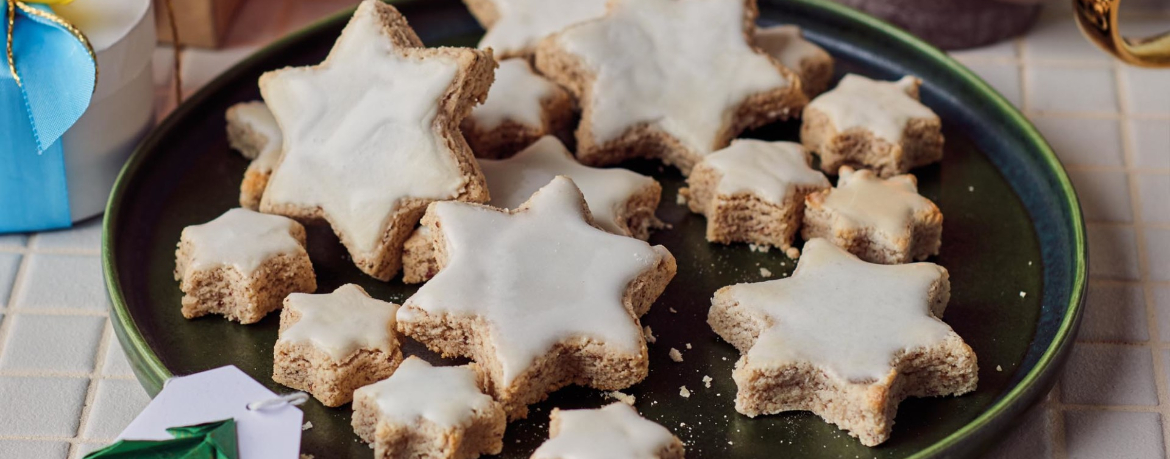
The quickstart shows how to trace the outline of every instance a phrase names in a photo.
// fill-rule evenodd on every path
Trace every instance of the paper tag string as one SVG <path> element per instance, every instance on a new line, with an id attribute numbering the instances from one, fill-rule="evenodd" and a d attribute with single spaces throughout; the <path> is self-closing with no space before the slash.
<path id="1" fill-rule="evenodd" d="M 173 6 L 171 0 L 164 0 L 167 16 L 171 31 L 171 35 L 173 50 L 173 55 L 174 93 L 176 106 L 182 102 L 182 88 L 181 65 L 180 53 L 181 43 Z"/>
<path id="2" fill-rule="evenodd" d="M 304 392 L 296 392 L 279 396 L 275 398 L 268 399 L 250 403 L 246 406 L 248 410 L 257 411 L 288 405 L 298 406 L 304 403 L 309 399 L 309 395 Z"/>

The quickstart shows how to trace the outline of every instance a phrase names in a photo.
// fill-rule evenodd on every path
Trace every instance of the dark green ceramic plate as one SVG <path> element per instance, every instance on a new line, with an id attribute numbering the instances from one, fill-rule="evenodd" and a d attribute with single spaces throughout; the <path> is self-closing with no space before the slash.
<path id="1" fill-rule="evenodd" d="M 910 400 L 902 404 L 891 440 L 872 450 L 806 412 L 749 419 L 733 411 L 735 387 L 730 374 L 738 353 L 710 330 L 704 321 L 712 292 L 731 283 L 763 280 L 760 267 L 785 277 L 794 264 L 778 251 L 754 253 L 745 246 L 710 245 L 703 240 L 704 220 L 674 203 L 682 178 L 675 170 L 644 161 L 626 166 L 655 177 L 665 185 L 659 216 L 674 228 L 656 233 L 650 242 L 667 246 L 678 259 L 679 273 L 644 321 L 659 337 L 651 349 L 651 373 L 644 382 L 625 391 L 637 396 L 639 411 L 663 424 L 685 441 L 691 458 L 832 457 L 970 457 L 985 449 L 1028 407 L 1051 387 L 1079 323 L 1086 271 L 1086 250 L 1082 218 L 1070 183 L 1048 146 L 1027 121 L 987 85 L 935 49 L 886 24 L 823 0 L 761 1 L 761 24 L 795 23 L 838 58 L 838 73 L 855 72 L 885 79 L 913 73 L 924 79 L 923 100 L 943 117 L 947 142 L 944 162 L 916 171 L 924 194 L 939 204 L 947 219 L 938 263 L 951 270 L 953 295 L 945 318 L 976 351 L 981 367 L 978 391 L 959 398 Z M 154 394 L 166 378 L 234 364 L 277 392 L 288 390 L 270 381 L 277 314 L 249 327 L 215 318 L 187 321 L 179 314 L 180 292 L 172 276 L 175 244 L 183 227 L 208 221 L 235 205 L 246 161 L 227 147 L 222 113 L 232 103 L 259 98 L 256 79 L 265 70 L 320 62 L 342 27 L 348 14 L 341 14 L 276 43 L 230 70 L 177 109 L 138 149 L 120 176 L 106 213 L 103 257 L 115 328 L 142 384 Z M 346 282 L 357 282 L 378 298 L 401 302 L 415 290 L 397 281 L 381 283 L 358 273 L 328 228 L 310 229 L 309 248 L 324 293 Z M 473 45 L 482 31 L 458 0 L 400 2 L 399 7 L 428 45 Z M 330 410 L 313 401 L 303 407 L 314 427 L 304 433 L 303 450 L 322 458 L 370 457 L 370 450 L 351 433 L 349 406 Z M 569 387 L 536 406 L 528 420 L 509 425 L 504 458 L 526 457 L 547 435 L 547 412 L 553 407 L 594 407 L 608 402 L 596 391 Z M 745 134 L 766 139 L 797 140 L 798 124 L 789 122 Z M 675 364 L 666 355 L 671 347 L 684 350 L 685 362 Z M 438 360 L 411 341 L 404 351 Z M 691 390 L 690 399 L 678 396 L 682 385 Z M 707 374 L 715 379 L 710 389 L 701 380 Z"/>

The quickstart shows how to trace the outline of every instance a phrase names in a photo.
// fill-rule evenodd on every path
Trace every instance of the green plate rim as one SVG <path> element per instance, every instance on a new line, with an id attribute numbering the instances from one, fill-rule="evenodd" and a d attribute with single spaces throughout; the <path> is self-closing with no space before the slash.
<path id="1" fill-rule="evenodd" d="M 1085 224 L 1076 193 L 1064 168 L 1049 145 L 1031 122 L 1002 96 L 974 73 L 932 45 L 891 24 L 859 11 L 828 0 L 786 0 L 826 11 L 866 25 L 901 43 L 916 49 L 974 87 L 1006 119 L 1021 129 L 1055 177 L 1065 199 L 1073 229 L 1073 262 L 1075 271 L 1064 318 L 1051 343 L 1028 374 L 1014 387 L 977 417 L 946 437 L 908 457 L 914 459 L 931 457 L 942 453 L 992 422 L 1018 403 L 1023 394 L 1041 381 L 1053 369 L 1054 361 L 1072 341 L 1083 310 L 1083 302 L 1087 284 L 1088 257 Z M 115 246 L 112 228 L 121 210 L 119 204 L 125 197 L 128 177 L 138 172 L 156 141 L 154 133 L 167 131 L 202 101 L 209 98 L 230 82 L 252 62 L 274 49 L 351 15 L 352 9 L 347 9 L 317 21 L 258 50 L 225 72 L 184 101 L 137 147 L 117 177 L 104 214 L 101 253 L 103 273 L 113 315 L 114 330 L 126 350 L 141 382 L 151 394 L 157 393 L 172 374 L 150 348 L 131 316 L 124 296 L 119 288 L 120 275 L 114 262 Z M 405 3 L 413 0 L 382 0 L 391 3 Z"/>

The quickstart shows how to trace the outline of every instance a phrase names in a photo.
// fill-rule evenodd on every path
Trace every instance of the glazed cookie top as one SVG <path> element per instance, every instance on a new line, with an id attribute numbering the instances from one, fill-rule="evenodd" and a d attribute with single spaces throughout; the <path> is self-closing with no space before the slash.
<path id="1" fill-rule="evenodd" d="M 441 102 L 449 94 L 463 65 L 458 51 L 402 46 L 415 34 L 404 21 L 388 23 L 386 6 L 367 0 L 360 4 L 323 64 L 312 67 L 288 68 L 266 73 L 260 80 L 262 94 L 283 132 L 285 154 L 267 185 L 261 206 L 265 210 L 281 204 L 321 209 L 337 231 L 344 234 L 358 251 L 371 252 L 382 239 L 387 219 L 408 199 L 449 199 L 458 195 L 468 180 L 438 127 L 450 114 Z"/>
<path id="2" fill-rule="evenodd" d="M 758 29 L 755 35 L 756 46 L 779 61 L 784 66 L 794 70 L 799 70 L 803 61 L 826 53 L 823 49 L 803 38 L 800 27 L 793 25 L 782 25 Z"/>
<path id="3" fill-rule="evenodd" d="M 716 293 L 717 299 L 729 297 L 752 316 L 765 316 L 771 325 L 761 332 L 755 344 L 745 355 L 755 365 L 783 364 L 809 362 L 848 382 L 864 382 L 885 378 L 892 370 L 891 363 L 899 353 L 936 344 L 954 333 L 949 326 L 935 316 L 941 316 L 945 303 L 938 305 L 938 311 L 931 311 L 932 287 L 947 279 L 947 270 L 933 263 L 886 265 L 868 263 L 820 238 L 807 241 L 794 273 L 789 278 L 727 287 Z"/>
<path id="4" fill-rule="evenodd" d="M 246 275 L 251 274 L 267 259 L 284 254 L 305 253 L 302 245 L 290 232 L 296 223 L 292 220 L 282 216 L 265 214 L 242 208 L 233 208 L 208 223 L 185 227 L 180 238 L 190 243 L 191 251 L 188 269 L 203 270 L 225 265 L 233 267 Z"/>
<path id="5" fill-rule="evenodd" d="M 628 199 L 652 184 L 655 180 L 622 168 L 607 169 L 587 167 L 577 162 L 557 138 L 550 136 L 545 136 L 511 158 L 503 160 L 478 160 L 487 181 L 492 205 L 503 208 L 515 209 L 526 201 L 538 190 L 559 175 L 568 176 L 579 187 L 598 226 L 611 233 L 626 235 L 618 221 L 619 213 Z"/>
<path id="6" fill-rule="evenodd" d="M 465 426 L 470 423 L 475 412 L 487 410 L 494 402 L 491 397 L 481 392 L 475 372 L 469 365 L 437 367 L 413 355 L 404 360 L 390 378 L 359 388 L 355 393 L 355 398 L 371 397 L 376 405 L 381 419 L 386 419 L 405 424 L 411 424 L 421 418 L 443 427 Z"/>
<path id="7" fill-rule="evenodd" d="M 716 190 L 721 194 L 730 195 L 738 193 L 752 193 L 769 202 L 779 204 L 792 197 L 798 187 L 809 188 L 830 188 L 830 183 L 823 173 L 814 170 L 808 165 L 809 155 L 801 144 L 790 142 L 771 142 L 748 139 L 737 139 L 728 147 L 711 154 L 704 159 L 705 163 L 722 174 Z"/>
<path id="8" fill-rule="evenodd" d="M 263 143 L 253 162 L 257 166 L 272 169 L 278 161 L 282 146 L 282 133 L 275 119 L 265 103 L 260 101 L 237 103 L 230 109 L 235 111 L 233 122 L 238 123 L 254 132 L 263 138 Z"/>
<path id="9" fill-rule="evenodd" d="M 906 76 L 896 82 L 877 81 L 855 74 L 847 74 L 835 88 L 813 99 L 805 110 L 815 109 L 825 114 L 833 124 L 837 131 L 842 132 L 856 128 L 868 130 L 879 138 L 892 142 L 900 141 L 909 122 L 915 119 L 939 119 L 936 114 L 918 100 L 918 89 L 922 81 L 912 76 Z"/>
<path id="10" fill-rule="evenodd" d="M 292 293 L 286 298 L 284 306 L 301 314 L 300 319 L 279 333 L 278 342 L 293 343 L 310 343 L 314 348 L 324 352 L 336 361 L 341 361 L 359 349 L 377 349 L 387 353 L 393 352 L 397 340 L 393 330 L 395 326 L 395 314 L 399 305 L 371 298 L 361 287 L 354 284 L 345 284 L 329 294 Z"/>
<path id="11" fill-rule="evenodd" d="M 714 150 L 742 102 L 754 94 L 787 87 L 791 84 L 769 58 L 750 46 L 745 37 L 751 33 L 751 13 L 743 0 L 614 0 L 605 18 L 575 25 L 553 37 L 560 48 L 579 58 L 595 79 L 591 84 L 588 119 L 593 139 L 599 144 L 618 138 L 634 127 L 646 123 L 675 137 L 687 148 L 702 155 Z"/>
<path id="12" fill-rule="evenodd" d="M 912 224 L 916 215 L 937 209 L 935 203 L 917 193 L 917 182 L 913 175 L 907 174 L 884 179 L 877 177 L 870 169 L 856 170 L 844 165 L 839 171 L 837 187 L 830 190 L 821 205 L 826 210 L 839 216 L 833 223 L 851 229 L 872 228 L 876 230 L 879 236 L 895 241 L 909 238 Z"/>
<path id="13" fill-rule="evenodd" d="M 675 441 L 673 434 L 665 427 L 641 417 L 635 409 L 623 403 L 618 402 L 599 409 L 563 410 L 554 410 L 551 422 L 557 424 L 557 433 L 544 443 L 534 452 L 532 459 L 608 459 L 613 458 L 636 459 L 655 459 Z"/>
<path id="14" fill-rule="evenodd" d="M 520 58 L 500 60 L 496 73 L 496 78 L 491 87 L 484 104 L 473 109 L 471 117 L 476 123 L 478 129 L 489 130 L 494 129 L 509 120 L 527 126 L 543 126 L 543 108 L 542 101 L 553 94 L 557 86 L 534 72 L 526 59 Z"/>
<path id="15" fill-rule="evenodd" d="M 431 204 L 426 218 L 437 218 L 446 244 L 447 265 L 417 291 L 399 312 L 399 320 L 408 321 L 421 310 L 431 314 L 477 317 L 484 321 L 502 371 L 503 384 L 509 384 L 558 343 L 581 336 L 620 352 L 637 354 L 645 351 L 644 336 L 632 312 L 622 301 L 630 282 L 671 255 L 663 247 L 650 245 L 641 240 L 607 233 L 589 224 L 582 195 L 570 179 L 560 176 L 552 180 L 516 211 L 508 212 L 485 206 L 448 201 Z"/>
<path id="16" fill-rule="evenodd" d="M 479 44 L 480 48 L 492 48 L 496 54 L 503 56 L 514 56 L 529 53 L 540 40 L 547 36 L 573 24 L 602 16 L 606 9 L 606 0 L 472 0 L 490 2 L 494 8 L 498 19 L 491 25 Z"/>

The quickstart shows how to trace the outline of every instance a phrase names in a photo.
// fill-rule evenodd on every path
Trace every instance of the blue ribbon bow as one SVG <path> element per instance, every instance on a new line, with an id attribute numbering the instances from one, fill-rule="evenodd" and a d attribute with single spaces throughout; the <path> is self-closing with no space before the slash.
<path id="1" fill-rule="evenodd" d="M 96 64 L 88 44 L 77 35 L 77 31 L 55 17 L 47 6 L 21 3 L 11 0 L 0 0 L 8 8 L 0 8 L 0 23 L 11 48 L 11 59 L 0 65 L 0 232 L 29 231 L 66 227 L 71 225 L 69 202 L 61 137 L 82 115 L 88 106 L 96 84 Z M 14 64 L 16 76 L 9 67 L 8 62 Z"/>

